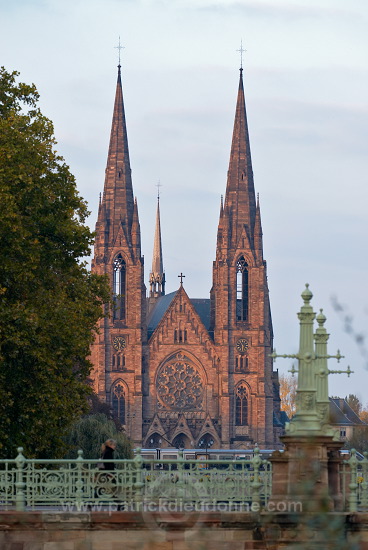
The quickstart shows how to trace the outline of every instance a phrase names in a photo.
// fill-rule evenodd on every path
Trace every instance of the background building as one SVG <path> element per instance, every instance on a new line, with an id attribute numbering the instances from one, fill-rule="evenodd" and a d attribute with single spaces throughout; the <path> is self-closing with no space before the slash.
<path id="1" fill-rule="evenodd" d="M 338 430 L 340 439 L 344 441 L 352 439 L 355 430 L 366 426 L 365 422 L 362 421 L 353 409 L 349 405 L 345 398 L 334 397 L 330 399 L 330 408 L 329 412 L 330 416 L 330 424 Z"/>
<path id="2" fill-rule="evenodd" d="M 93 378 L 95 392 L 112 407 L 136 445 L 147 447 L 192 447 L 239 448 L 253 446 L 256 442 L 262 447 L 275 448 L 283 428 L 280 420 L 278 380 L 271 359 L 273 335 L 265 261 L 263 257 L 262 230 L 259 201 L 255 195 L 243 84 L 243 69 L 240 76 L 225 199 L 221 201 L 215 260 L 213 264 L 213 284 L 209 299 L 189 299 L 184 287 L 185 257 L 178 267 L 179 289 L 166 295 L 161 241 L 160 212 L 158 203 L 152 268 L 149 281 L 149 298 L 146 294 L 137 202 L 133 193 L 120 70 L 119 64 L 118 76 L 104 188 L 99 208 L 92 271 L 108 275 L 114 297 L 114 306 L 109 315 L 101 321 L 99 333 L 92 348 Z"/>

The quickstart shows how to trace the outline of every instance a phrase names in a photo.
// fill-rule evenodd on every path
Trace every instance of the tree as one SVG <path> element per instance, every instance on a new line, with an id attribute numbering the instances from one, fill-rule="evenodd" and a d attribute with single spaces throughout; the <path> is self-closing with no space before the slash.
<path id="1" fill-rule="evenodd" d="M 108 418 L 105 414 L 99 413 L 85 416 L 78 420 L 72 427 L 66 438 L 66 442 L 70 450 L 67 455 L 67 458 L 76 458 L 78 449 L 82 449 L 84 458 L 89 459 L 99 458 L 101 452 L 101 446 L 106 440 L 111 438 L 117 440 L 117 446 L 115 456 L 117 458 L 132 458 L 133 454 L 131 444 L 125 434 L 118 430 L 113 420 Z"/>
<path id="2" fill-rule="evenodd" d="M 296 411 L 296 399 L 297 379 L 290 375 L 286 375 L 282 374 L 279 376 L 280 392 L 281 403 L 280 406 L 281 410 L 285 411 L 290 419 L 292 418 Z"/>
<path id="3" fill-rule="evenodd" d="M 368 424 L 368 406 L 367 406 L 361 411 L 360 415 L 360 419 L 367 424 Z"/>
<path id="4" fill-rule="evenodd" d="M 353 433 L 351 437 L 347 440 L 345 446 L 348 448 L 354 448 L 361 453 L 368 452 L 368 425 L 359 425 L 354 427 Z"/>
<path id="5" fill-rule="evenodd" d="M 354 394 L 349 394 L 349 396 L 344 398 L 353 411 L 354 411 L 359 417 L 362 411 L 362 404 L 359 398 Z"/>
<path id="6" fill-rule="evenodd" d="M 86 397 L 91 391 L 85 382 L 92 366 L 87 358 L 95 326 L 102 313 L 102 304 L 109 300 L 107 284 L 103 278 L 89 273 L 82 258 L 90 253 L 93 235 L 85 223 L 88 212 L 86 204 L 77 193 L 75 180 L 68 167 L 54 149 L 53 125 L 40 111 L 37 105 L 39 96 L 35 86 L 16 82 L 17 72 L 10 73 L 1 67 L 0 72 L 0 456 L 13 456 L 19 444 L 28 456 L 58 457 L 65 452 L 63 437 L 71 423 L 88 408 Z"/>

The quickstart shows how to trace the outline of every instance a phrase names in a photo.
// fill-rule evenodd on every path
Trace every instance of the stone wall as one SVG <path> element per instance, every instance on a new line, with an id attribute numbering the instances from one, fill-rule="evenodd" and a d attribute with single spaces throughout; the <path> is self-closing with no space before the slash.
<path id="1" fill-rule="evenodd" d="M 317 516 L 308 515 L 264 514 L 220 512 L 182 514 L 174 513 L 101 512 L 43 512 L 0 512 L 0 550 L 188 550 L 277 550 L 281 548 L 317 550 L 337 549 L 368 550 L 368 513 L 349 515 L 334 513 L 321 513 Z"/>

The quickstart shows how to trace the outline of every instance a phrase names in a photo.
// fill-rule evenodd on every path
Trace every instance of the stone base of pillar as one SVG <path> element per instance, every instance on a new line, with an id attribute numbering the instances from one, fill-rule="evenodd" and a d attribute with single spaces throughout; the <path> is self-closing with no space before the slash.
<path id="1" fill-rule="evenodd" d="M 285 446 L 285 451 L 275 451 L 270 459 L 272 463 L 272 496 L 270 500 L 271 505 L 279 511 L 281 503 L 285 502 L 286 512 L 293 503 L 299 502 L 303 512 L 310 511 L 315 511 L 321 507 L 325 510 L 342 510 L 342 496 L 339 477 L 339 466 L 342 461 L 339 451 L 344 443 L 338 441 L 334 441 L 332 436 L 318 435 L 314 436 L 284 436 L 280 438 Z"/>

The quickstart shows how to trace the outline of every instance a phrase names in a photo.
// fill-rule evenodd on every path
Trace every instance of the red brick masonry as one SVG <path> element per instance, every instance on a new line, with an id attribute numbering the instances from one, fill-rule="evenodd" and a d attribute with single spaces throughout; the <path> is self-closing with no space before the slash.
<path id="1" fill-rule="evenodd" d="M 258 550 L 262 549 L 275 550 L 286 547 L 310 549 L 345 548 L 357 548 L 361 550 L 368 550 L 368 513 L 362 513 L 351 515 L 332 513 L 321 514 L 317 517 L 320 523 L 316 526 L 316 516 L 289 516 L 285 514 L 263 514 L 220 512 L 203 513 L 195 512 L 183 515 L 175 513 L 101 512 L 71 513 L 45 512 L 0 512 L 0 550 L 7 550 L 208 550 Z"/>

